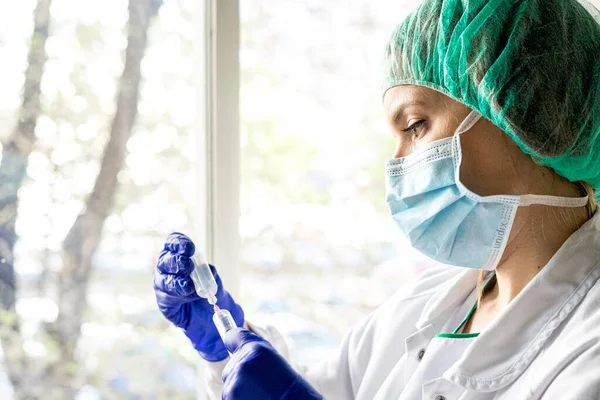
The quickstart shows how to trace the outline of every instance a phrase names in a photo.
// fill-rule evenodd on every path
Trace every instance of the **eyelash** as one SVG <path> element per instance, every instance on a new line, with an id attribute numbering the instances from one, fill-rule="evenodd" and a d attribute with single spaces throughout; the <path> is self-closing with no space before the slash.
<path id="1" fill-rule="evenodd" d="M 416 134 L 417 133 L 416 130 L 424 125 L 425 121 L 426 120 L 419 120 L 407 128 L 402 130 L 402 132 L 408 133 L 408 132 L 412 131 Z"/>

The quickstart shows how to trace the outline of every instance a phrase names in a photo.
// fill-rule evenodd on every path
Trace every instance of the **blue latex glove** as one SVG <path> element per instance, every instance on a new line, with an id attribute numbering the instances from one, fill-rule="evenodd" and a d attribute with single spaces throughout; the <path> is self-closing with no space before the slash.
<path id="1" fill-rule="evenodd" d="M 239 328 L 228 331 L 224 339 L 225 345 L 232 355 L 222 374 L 224 384 L 222 398 L 227 400 L 324 400 L 324 398 L 309 385 L 267 341 L 247 330 Z"/>
<path id="2" fill-rule="evenodd" d="M 190 258 L 195 253 L 195 245 L 186 235 L 176 232 L 169 235 L 165 242 L 164 249 L 159 256 L 154 275 L 154 287 L 157 303 L 160 310 L 166 318 L 178 327 L 182 329 L 202 358 L 208 361 L 221 361 L 229 356 L 212 320 L 214 312 L 212 307 L 205 298 L 200 298 L 196 293 L 190 274 L 195 266 Z M 222 281 L 212 265 L 210 267 L 218 286 L 218 290 L 216 296 L 219 307 L 229 310 L 237 325 L 242 327 L 244 323 L 244 314 L 242 309 L 223 288 Z"/>

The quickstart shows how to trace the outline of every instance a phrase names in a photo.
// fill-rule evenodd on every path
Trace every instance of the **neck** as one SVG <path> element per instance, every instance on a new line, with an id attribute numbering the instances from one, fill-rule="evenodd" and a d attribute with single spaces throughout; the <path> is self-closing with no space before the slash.
<path id="1" fill-rule="evenodd" d="M 553 208 L 546 206 L 534 205 L 536 206 L 523 207 L 518 210 L 503 258 L 496 269 L 497 283 L 487 299 L 495 309 L 501 309 L 510 303 L 523 289 L 545 266 L 568 238 L 572 234 L 589 219 L 586 207 L 574 208 Z"/>

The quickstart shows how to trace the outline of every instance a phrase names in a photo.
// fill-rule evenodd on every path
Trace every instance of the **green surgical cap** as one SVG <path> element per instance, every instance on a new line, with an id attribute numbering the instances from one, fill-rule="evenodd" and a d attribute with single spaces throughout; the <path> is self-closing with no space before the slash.
<path id="1" fill-rule="evenodd" d="M 425 86 L 437 90 L 477 111 L 511 136 L 523 151 L 531 155 L 536 163 L 550 167 L 570 181 L 588 181 L 600 194 L 600 14 L 591 4 L 570 0 L 425 0 L 408 18 L 397 27 L 386 47 L 383 66 L 383 89 L 405 84 Z"/>

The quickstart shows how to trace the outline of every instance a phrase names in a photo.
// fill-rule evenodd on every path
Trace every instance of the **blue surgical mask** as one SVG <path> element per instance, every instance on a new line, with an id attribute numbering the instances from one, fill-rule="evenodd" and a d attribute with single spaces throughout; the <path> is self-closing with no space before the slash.
<path id="1" fill-rule="evenodd" d="M 461 183 L 459 174 L 462 157 L 460 135 L 471 129 L 482 116 L 473 110 L 460 125 L 453 136 L 433 142 L 406 157 L 394 159 L 388 162 L 386 169 L 387 202 L 393 219 L 415 249 L 439 262 L 457 266 L 489 270 L 495 269 L 502 257 L 518 207 L 539 204 L 561 207 L 581 207 L 587 205 L 588 197 L 574 198 L 537 195 L 507 195 L 479 196 L 468 189 Z"/>

